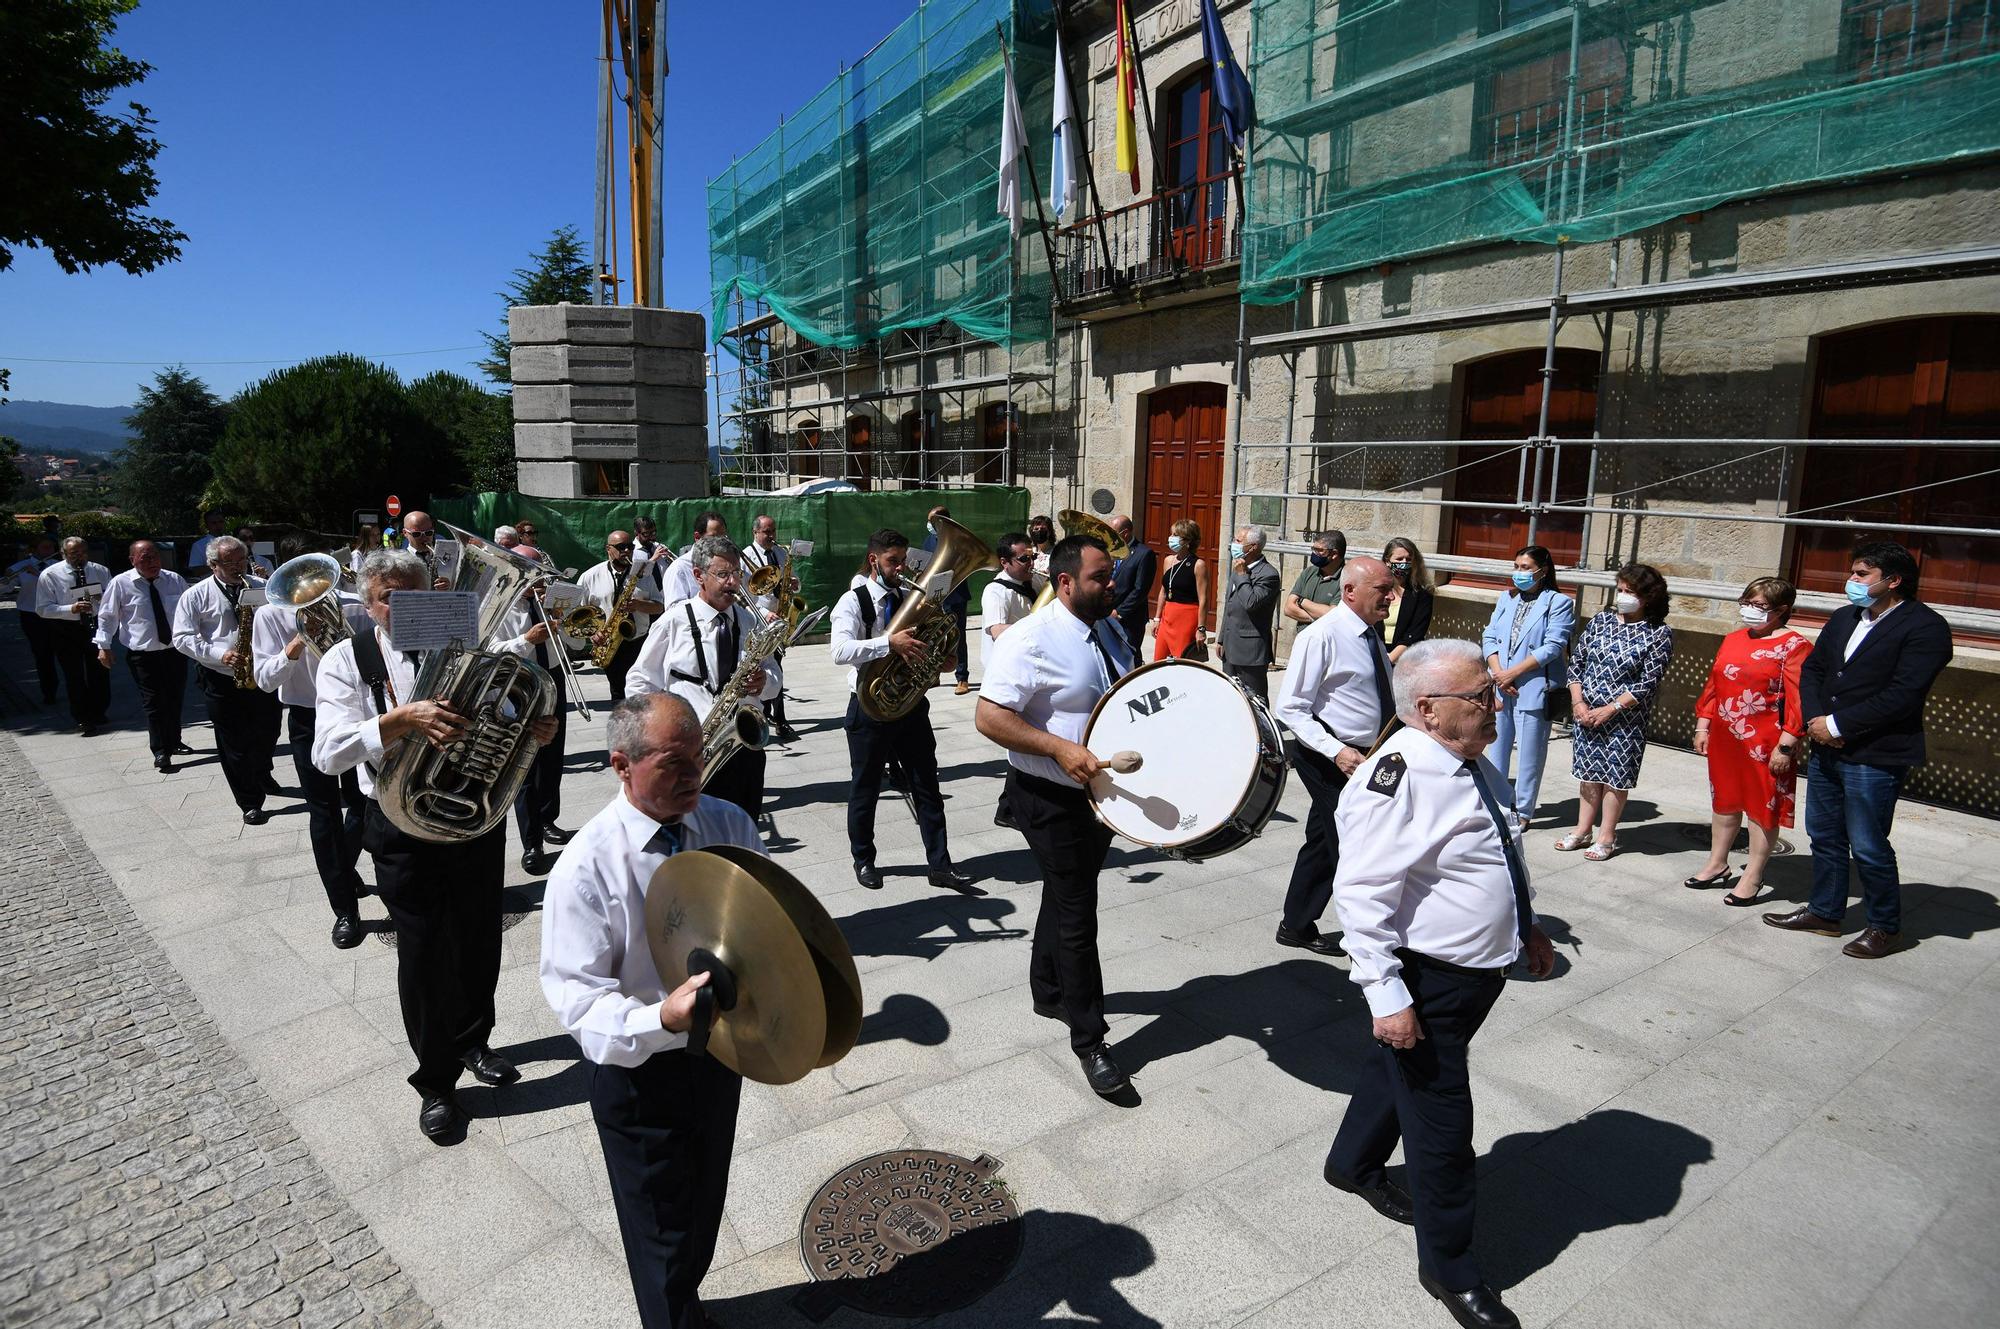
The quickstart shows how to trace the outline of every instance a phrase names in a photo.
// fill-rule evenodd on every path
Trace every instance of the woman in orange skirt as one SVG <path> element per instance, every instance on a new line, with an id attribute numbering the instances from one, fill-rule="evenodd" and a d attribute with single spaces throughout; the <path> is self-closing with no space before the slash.
<path id="1" fill-rule="evenodd" d="M 1779 828 L 1794 825 L 1794 784 L 1803 725 L 1800 702 L 1800 673 L 1811 642 L 1786 626 L 1795 600 L 1795 587 L 1780 578 L 1761 578 L 1748 583 L 1739 600 L 1739 616 L 1745 626 L 1724 638 L 1696 708 L 1695 750 L 1707 756 L 1712 794 L 1711 854 L 1701 870 L 1683 883 L 1692 890 L 1719 887 L 1731 881 L 1728 857 L 1740 824 L 1750 822 L 1750 856 L 1742 875 L 1724 901 L 1732 907 L 1756 903 Z"/>
<path id="2" fill-rule="evenodd" d="M 1193 520 L 1183 519 L 1173 522 L 1167 542 L 1169 553 L 1161 574 L 1153 611 L 1155 622 L 1155 660 L 1184 657 L 1194 644 L 1203 647 L 1197 658 L 1206 658 L 1206 626 L 1209 616 L 1208 564 L 1198 556 L 1201 535 L 1198 525 Z"/>

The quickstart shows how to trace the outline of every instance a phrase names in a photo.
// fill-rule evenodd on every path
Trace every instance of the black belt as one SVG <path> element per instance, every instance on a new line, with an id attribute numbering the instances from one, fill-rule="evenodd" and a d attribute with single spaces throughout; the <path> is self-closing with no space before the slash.
<path id="1" fill-rule="evenodd" d="M 1396 949 L 1394 953 L 1404 964 L 1467 976 L 1499 979 L 1505 976 L 1508 966 L 1488 967 L 1475 967 L 1456 964 L 1405 947 Z"/>
<path id="2" fill-rule="evenodd" d="M 1053 800 L 1070 802 L 1089 803 L 1087 791 L 1080 787 L 1060 783 L 1032 775 L 1010 765 L 1009 774 L 1031 792 Z"/>

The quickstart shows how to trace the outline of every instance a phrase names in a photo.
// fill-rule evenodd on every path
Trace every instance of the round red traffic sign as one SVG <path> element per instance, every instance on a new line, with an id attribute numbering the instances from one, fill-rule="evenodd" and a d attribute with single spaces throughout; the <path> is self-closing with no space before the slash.
<path id="1" fill-rule="evenodd" d="M 387 497 L 385 505 L 386 510 L 391 517 L 401 516 L 401 504 L 398 496 L 392 494 Z"/>

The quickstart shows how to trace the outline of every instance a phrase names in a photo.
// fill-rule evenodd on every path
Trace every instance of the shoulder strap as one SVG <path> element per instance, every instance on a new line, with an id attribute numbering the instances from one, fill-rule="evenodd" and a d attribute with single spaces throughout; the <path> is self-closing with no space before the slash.
<path id="1" fill-rule="evenodd" d="M 355 633 L 351 639 L 353 653 L 361 679 L 370 689 L 378 715 L 386 714 L 387 707 L 384 686 L 387 679 L 387 667 L 376 635 L 371 626 L 370 630 Z"/>
<path id="2" fill-rule="evenodd" d="M 852 588 L 852 592 L 856 598 L 863 628 L 863 638 L 873 637 L 873 629 L 875 622 L 875 605 L 865 582 Z"/>
<path id="3" fill-rule="evenodd" d="M 671 675 L 678 680 L 698 683 L 706 689 L 709 685 L 709 674 L 699 629 L 696 622 L 691 600 L 684 605 L 690 638 L 695 652 L 699 674 L 691 675 L 679 670 L 670 670 Z"/>

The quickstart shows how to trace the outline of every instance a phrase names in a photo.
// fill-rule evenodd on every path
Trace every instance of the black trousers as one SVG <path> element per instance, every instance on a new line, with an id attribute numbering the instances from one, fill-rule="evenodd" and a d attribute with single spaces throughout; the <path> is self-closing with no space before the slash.
<path id="1" fill-rule="evenodd" d="M 73 722 L 93 728 L 104 723 L 110 705 L 110 671 L 97 659 L 97 650 L 91 641 L 95 626 L 87 621 L 45 620 L 49 625 L 51 646 L 58 667 L 63 676 Z"/>
<path id="2" fill-rule="evenodd" d="M 1268 665 L 1240 666 L 1224 663 L 1228 673 L 1243 685 L 1246 691 L 1268 706 L 1269 702 L 1267 677 L 1268 673 Z"/>
<path id="3" fill-rule="evenodd" d="M 50 629 L 52 624 L 37 613 L 19 613 L 18 618 L 34 662 L 43 704 L 51 704 L 56 700 L 59 676 Z"/>
<path id="4" fill-rule="evenodd" d="M 614 704 L 626 697 L 625 683 L 630 670 L 640 654 L 645 638 L 640 636 L 630 639 L 616 652 L 605 669 L 610 688 L 611 698 Z"/>
<path id="5" fill-rule="evenodd" d="M 1097 950 L 1098 877 L 1113 836 L 1096 817 L 1085 792 L 1009 769 L 1005 797 L 1016 827 L 1023 833 L 1044 880 L 1033 936 L 1029 980 L 1034 1001 L 1059 1007 L 1071 1029 L 1072 1048 L 1081 1055 L 1096 1049 L 1107 1035 L 1101 966 Z"/>
<path id="6" fill-rule="evenodd" d="M 969 682 L 969 654 L 967 637 L 969 601 L 948 602 L 947 610 L 950 614 L 954 625 L 955 641 L 955 663 L 954 668 L 956 681 Z"/>
<path id="7" fill-rule="evenodd" d="M 398 989 L 406 1035 L 419 1064 L 407 1081 L 422 1094 L 449 1093 L 461 1075 L 463 1056 L 487 1044 L 495 1022 L 494 996 L 501 960 L 501 905 L 506 843 L 504 824 L 471 842 L 440 844 L 414 838 L 397 829 L 371 800 L 364 824 L 364 844 L 376 864 L 377 890 L 397 931 Z"/>
<path id="8" fill-rule="evenodd" d="M 604 1156 L 634 1293 L 644 1329 L 703 1329 L 698 1289 L 711 1264 L 724 1208 L 742 1080 L 717 1060 L 674 1050 L 657 1053 L 636 1067 L 590 1064 L 590 1104 Z"/>
<path id="9" fill-rule="evenodd" d="M 1347 780 L 1334 763 L 1302 744 L 1296 744 L 1293 767 L 1307 788 L 1312 803 L 1305 823 L 1305 838 L 1297 855 L 1286 897 L 1282 920 L 1287 929 L 1314 930 L 1330 902 L 1339 849 L 1335 811 Z"/>
<path id="10" fill-rule="evenodd" d="M 182 720 L 188 661 L 178 650 L 168 647 L 150 651 L 127 651 L 125 657 L 147 719 L 150 750 L 155 758 L 170 756 L 182 741 Z"/>
<path id="11" fill-rule="evenodd" d="M 703 787 L 703 792 L 741 807 L 753 820 L 760 819 L 766 769 L 766 755 L 763 751 L 739 748 Z"/>
<path id="12" fill-rule="evenodd" d="M 565 754 L 568 707 L 559 698 L 555 713 L 558 724 L 554 740 L 539 750 L 514 801 L 514 811 L 518 833 L 524 851 L 539 848 L 544 842 L 544 830 L 555 824 L 560 814 L 561 798 L 560 788 Z"/>
<path id="13" fill-rule="evenodd" d="M 927 699 L 921 700 L 911 714 L 890 723 L 877 722 L 862 712 L 857 698 L 851 695 L 845 724 L 852 772 L 846 819 L 853 861 L 871 865 L 875 862 L 874 826 L 885 766 L 892 759 L 900 765 L 909 781 L 928 864 L 933 872 L 951 868 L 942 798 L 939 789 L 935 736 L 930 724 Z"/>
<path id="14" fill-rule="evenodd" d="M 1424 1035 L 1410 1050 L 1397 1050 L 1381 1044 L 1361 1066 L 1359 1079 L 1327 1158 L 1331 1169 L 1367 1186 L 1380 1184 L 1387 1161 L 1399 1140 L 1403 1145 L 1415 1215 L 1415 1232 L 1421 1268 L 1447 1290 L 1466 1291 L 1483 1281 L 1471 1251 L 1475 1209 L 1474 1115 L 1468 1064 L 1469 1044 L 1505 986 L 1501 972 L 1465 970 L 1401 949 L 1402 974 Z"/>
<path id="15" fill-rule="evenodd" d="M 1142 608 L 1118 619 L 1119 625 L 1127 640 L 1135 660 L 1143 660 L 1143 646 L 1148 620 L 1148 609 Z"/>
<path id="16" fill-rule="evenodd" d="M 312 763 L 311 754 L 316 722 L 314 706 L 285 706 L 289 721 L 289 734 L 294 770 L 299 780 L 309 819 L 309 837 L 317 870 L 335 917 L 355 916 L 358 912 L 358 895 L 364 886 L 355 868 L 362 849 L 363 818 L 368 801 L 360 792 L 357 776 L 352 770 L 336 777 L 321 771 Z"/>
<path id="17" fill-rule="evenodd" d="M 265 783 L 271 776 L 282 709 L 274 696 L 259 689 L 240 689 L 229 676 L 203 666 L 198 671 L 208 717 L 213 727 L 223 773 L 238 807 L 245 811 L 261 808 L 266 798 Z"/>

